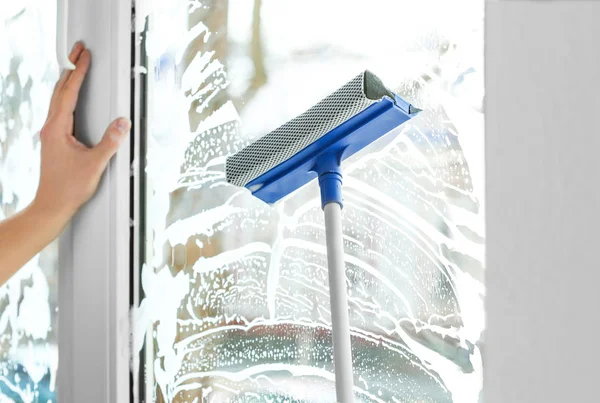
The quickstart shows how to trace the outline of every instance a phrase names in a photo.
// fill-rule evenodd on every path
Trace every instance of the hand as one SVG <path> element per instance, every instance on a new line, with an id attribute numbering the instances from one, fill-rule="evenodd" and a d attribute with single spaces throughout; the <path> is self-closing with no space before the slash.
<path id="1" fill-rule="evenodd" d="M 110 159 L 114 155 L 130 129 L 130 121 L 125 118 L 119 118 L 110 124 L 101 141 L 94 148 L 89 148 L 77 140 L 73 135 L 73 116 L 80 89 L 90 65 L 90 52 L 79 41 L 74 47 L 69 58 L 77 66 L 74 71 L 65 70 L 56 85 L 51 101 L 47 120 L 40 134 L 41 142 L 41 172 L 39 185 L 33 205 L 51 216 L 64 226 L 81 206 L 95 193 L 102 174 Z"/>
<path id="2" fill-rule="evenodd" d="M 41 142 L 41 170 L 40 181 L 36 196 L 30 206 L 0 223 L 0 285 L 6 281 L 21 267 L 58 236 L 66 224 L 75 213 L 95 192 L 102 174 L 108 163 L 130 130 L 129 119 L 119 118 L 110 125 L 99 144 L 92 148 L 87 147 L 73 137 L 73 115 L 80 89 L 90 64 L 90 54 L 81 43 L 77 43 L 71 53 L 70 59 L 76 66 L 75 71 L 65 71 L 56 85 L 51 101 L 47 120 L 40 134 Z"/>

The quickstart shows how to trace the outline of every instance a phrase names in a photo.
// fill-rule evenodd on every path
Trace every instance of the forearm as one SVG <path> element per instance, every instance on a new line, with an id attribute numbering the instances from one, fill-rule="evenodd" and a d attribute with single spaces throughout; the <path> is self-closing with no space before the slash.
<path id="1" fill-rule="evenodd" d="M 66 215 L 52 212 L 38 203 L 34 202 L 32 204 L 20 212 L 0 223 L 0 285 L 4 284 L 10 277 L 60 234 L 67 222 Z"/>

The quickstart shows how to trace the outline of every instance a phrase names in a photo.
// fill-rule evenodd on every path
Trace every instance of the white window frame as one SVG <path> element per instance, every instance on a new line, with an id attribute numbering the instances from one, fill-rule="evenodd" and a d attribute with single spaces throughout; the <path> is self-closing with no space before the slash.
<path id="1" fill-rule="evenodd" d="M 130 243 L 130 148 L 127 141 L 111 161 L 95 196 L 78 213 L 60 240 L 59 291 L 59 363 L 57 388 L 58 402 L 93 402 L 112 403 L 129 402 L 130 398 Z M 118 116 L 130 117 L 131 103 L 131 2 L 120 0 L 71 0 L 68 9 L 68 41 L 70 46 L 77 40 L 83 40 L 92 53 L 91 69 L 83 88 L 75 115 L 76 135 L 88 145 L 94 145 L 100 140 L 108 124 Z"/>

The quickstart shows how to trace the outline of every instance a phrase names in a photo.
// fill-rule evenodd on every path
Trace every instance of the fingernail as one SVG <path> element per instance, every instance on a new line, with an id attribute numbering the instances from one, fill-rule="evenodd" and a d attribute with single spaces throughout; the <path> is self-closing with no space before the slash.
<path id="1" fill-rule="evenodd" d="M 74 51 L 78 49 L 83 46 L 83 43 L 81 41 L 77 41 L 73 46 L 72 51 Z"/>
<path id="2" fill-rule="evenodd" d="M 117 128 L 121 134 L 127 134 L 129 131 L 131 127 L 131 123 L 129 119 L 123 118 L 121 118 L 117 120 L 116 125 Z"/>

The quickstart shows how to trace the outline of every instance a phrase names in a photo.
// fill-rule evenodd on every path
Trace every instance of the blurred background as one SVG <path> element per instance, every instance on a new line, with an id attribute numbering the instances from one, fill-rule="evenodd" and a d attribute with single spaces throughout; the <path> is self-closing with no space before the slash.
<path id="1" fill-rule="evenodd" d="M 483 134 L 483 0 L 433 1 L 377 0 L 371 2 L 298 0 L 146 1 L 136 17 L 142 60 L 142 135 L 145 139 L 141 206 L 144 212 L 142 286 L 143 299 L 136 313 L 136 348 L 140 350 L 140 397 L 146 401 L 173 402 L 335 402 L 324 230 L 316 183 L 310 185 L 269 207 L 242 190 L 224 183 L 224 158 L 299 114 L 367 68 L 375 72 L 394 91 L 424 111 L 408 123 L 392 141 L 376 143 L 344 166 L 344 236 L 349 293 L 356 399 L 360 402 L 476 402 L 481 401 L 484 275 Z"/>
<path id="2" fill-rule="evenodd" d="M 59 73 L 55 58 L 55 48 L 56 2 L 40 0 L 0 0 L 0 221 L 26 207 L 32 200 L 36 192 L 39 174 L 39 132 L 45 121 L 51 94 Z M 0 288 L 0 402 L 55 402 L 55 381 L 58 362 L 57 339 L 57 285 L 58 251 L 57 243 L 53 243 L 28 263 L 5 285 Z"/>

